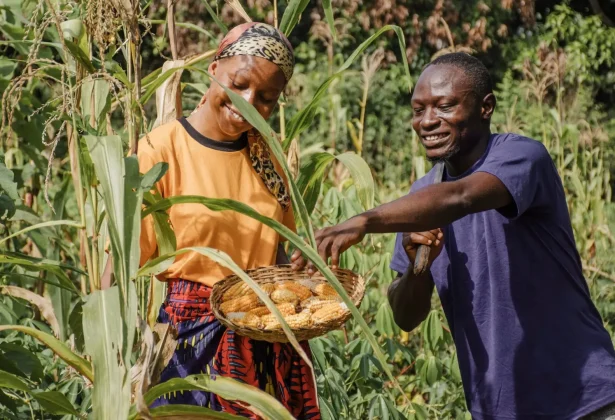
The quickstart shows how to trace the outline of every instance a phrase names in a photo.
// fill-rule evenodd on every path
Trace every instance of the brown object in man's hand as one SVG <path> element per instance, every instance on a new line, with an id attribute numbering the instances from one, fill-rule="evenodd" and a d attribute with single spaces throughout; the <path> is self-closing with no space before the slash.
<path id="1" fill-rule="evenodd" d="M 429 260 L 430 247 L 425 245 L 420 245 L 417 250 L 416 257 L 414 262 L 413 271 L 415 275 L 420 275 L 424 274 L 427 269 Z M 444 166 L 444 162 L 438 162 L 435 171 L 435 175 L 433 184 L 437 184 L 441 182 L 443 177 Z"/>

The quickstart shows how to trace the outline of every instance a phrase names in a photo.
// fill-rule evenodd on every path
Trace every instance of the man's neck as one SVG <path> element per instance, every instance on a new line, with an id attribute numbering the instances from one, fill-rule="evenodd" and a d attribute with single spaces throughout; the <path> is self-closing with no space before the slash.
<path id="1" fill-rule="evenodd" d="M 473 166 L 483 155 L 488 146 L 491 133 L 489 129 L 488 129 L 481 133 L 479 139 L 471 149 L 467 151 L 462 151 L 455 156 L 449 159 L 446 159 L 445 162 L 448 174 L 455 177 L 461 175 Z"/>

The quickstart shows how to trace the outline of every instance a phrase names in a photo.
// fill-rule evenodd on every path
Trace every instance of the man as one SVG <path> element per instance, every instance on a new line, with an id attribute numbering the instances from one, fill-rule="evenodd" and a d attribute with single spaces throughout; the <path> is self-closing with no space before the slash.
<path id="1" fill-rule="evenodd" d="M 336 267 L 341 252 L 358 243 L 369 233 L 416 232 L 409 235 L 398 234 L 391 268 L 400 274 L 389 290 L 389 299 L 397 322 L 405 331 L 415 328 L 428 315 L 434 282 L 455 342 L 468 407 L 474 419 L 574 419 L 594 413 L 592 418 L 606 419 L 615 413 L 615 350 L 591 299 L 575 244 L 561 180 L 547 151 L 541 143 L 515 134 L 491 134 L 490 120 L 496 104 L 488 71 L 480 61 L 464 53 L 452 53 L 437 58 L 421 74 L 412 96 L 413 126 L 425 148 L 428 159 L 445 164 L 442 182 L 434 185 L 435 169 L 412 185 L 410 194 L 316 233 L 320 256 Z M 413 276 L 410 266 L 417 244 L 431 245 L 430 268 L 425 275 Z M 291 258 L 298 268 L 305 261 L 296 254 Z"/>

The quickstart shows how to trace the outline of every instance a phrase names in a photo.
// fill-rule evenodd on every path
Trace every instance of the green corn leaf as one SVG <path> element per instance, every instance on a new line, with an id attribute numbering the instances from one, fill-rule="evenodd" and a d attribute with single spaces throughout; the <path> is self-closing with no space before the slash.
<path id="1" fill-rule="evenodd" d="M 10 373 L 0 370 L 0 388 L 5 388 L 12 389 L 25 392 L 29 392 L 30 390 L 29 386 L 23 380 L 16 376 Z"/>
<path id="2" fill-rule="evenodd" d="M 295 138 L 311 125 L 313 119 L 316 114 L 319 103 L 325 95 L 330 84 L 352 65 L 359 55 L 363 53 L 375 40 L 385 32 L 392 30 L 396 33 L 399 43 L 404 67 L 408 81 L 409 91 L 412 91 L 412 79 L 410 74 L 406 56 L 405 37 L 400 27 L 393 25 L 387 25 L 383 27 L 357 47 L 347 60 L 341 66 L 336 73 L 331 76 L 319 87 L 309 104 L 305 107 L 292 118 L 288 124 L 287 129 L 287 137 L 285 140 L 284 147 L 285 151 L 294 137 Z"/>
<path id="3" fill-rule="evenodd" d="M 167 419 L 172 420 L 180 418 L 188 420 L 198 419 L 209 420 L 241 420 L 245 418 L 227 413 L 216 411 L 203 407 L 187 405 L 173 404 L 171 405 L 161 406 L 150 410 L 151 417 L 154 419 Z"/>
<path id="4" fill-rule="evenodd" d="M 79 414 L 71 403 L 61 392 L 55 391 L 48 391 L 44 392 L 40 392 L 32 393 L 33 398 L 39 403 L 44 410 L 52 414 L 61 415 L 70 415 L 79 416 Z"/>
<path id="5" fill-rule="evenodd" d="M 202 0 L 205 7 L 212 18 L 218 27 L 219 27 L 223 34 L 227 34 L 228 30 L 227 26 L 221 21 L 215 12 L 211 7 L 209 4 L 208 0 Z"/>
<path id="6" fill-rule="evenodd" d="M 165 162 L 159 162 L 152 167 L 143 177 L 141 181 L 141 189 L 145 192 L 149 192 L 153 187 L 165 174 L 168 170 L 169 165 Z"/>
<path id="7" fill-rule="evenodd" d="M 233 210 L 257 220 L 273 229 L 285 238 L 303 253 L 305 257 L 312 261 L 317 269 L 327 280 L 342 298 L 351 312 L 354 319 L 358 324 L 372 347 L 377 358 L 391 382 L 397 387 L 401 394 L 405 395 L 399 384 L 393 375 L 386 362 L 386 358 L 373 334 L 358 309 L 352 302 L 344 288 L 328 266 L 320 257 L 315 249 L 309 246 L 296 234 L 282 224 L 257 212 L 249 206 L 243 203 L 228 199 L 215 199 L 196 196 L 175 196 L 161 201 L 147 209 L 143 214 L 169 209 L 173 204 L 192 203 L 200 203 L 214 211 Z"/>
<path id="8" fill-rule="evenodd" d="M 81 109 L 84 121 L 89 125 L 92 118 L 95 124 L 101 125 L 101 117 L 104 117 L 110 108 L 112 95 L 110 93 L 110 85 L 108 81 L 101 79 L 96 79 L 92 80 L 91 78 L 82 84 L 81 104 Z"/>
<path id="9" fill-rule="evenodd" d="M 309 0 L 290 0 L 287 7 L 284 12 L 278 29 L 288 37 L 301 18 L 301 14 L 302 14 L 309 3 Z"/>
<path id="10" fill-rule="evenodd" d="M 247 403 L 253 411 L 270 420 L 291 420 L 295 418 L 288 412 L 280 402 L 270 395 L 259 389 L 254 387 L 229 378 L 212 375 L 191 375 L 183 379 L 177 378 L 171 379 L 150 389 L 144 396 L 147 404 L 151 404 L 156 398 L 174 391 L 202 390 L 211 392 L 229 401 L 241 401 Z"/>
<path id="11" fill-rule="evenodd" d="M 205 59 L 212 57 L 215 51 L 212 50 L 203 54 L 197 59 L 188 62 L 183 66 L 174 67 L 167 70 L 163 73 L 162 69 L 158 69 L 150 74 L 142 80 L 142 95 L 140 99 L 140 102 L 142 106 L 146 104 L 153 95 L 155 95 L 157 89 L 178 70 L 189 69 L 194 69 L 192 66 Z"/>
<path id="12" fill-rule="evenodd" d="M 90 295 L 83 309 L 83 328 L 86 352 L 91 356 L 96 375 L 96 385 L 93 389 L 93 407 L 94 419 L 122 419 L 127 417 L 130 409 L 131 387 L 130 367 L 132 350 L 136 331 L 137 309 L 137 297 L 133 281 L 129 282 L 126 299 L 126 308 L 122 310 L 124 303 L 119 288 L 115 286 L 102 291 L 96 291 Z"/>
<path id="13" fill-rule="evenodd" d="M 19 325 L 0 325 L 0 331 L 4 331 L 13 330 L 25 333 L 35 338 L 43 343 L 59 357 L 78 372 L 92 382 L 94 377 L 91 365 L 88 361 L 74 353 L 62 342 L 58 340 L 50 334 L 44 332 L 33 328 Z"/>
<path id="14" fill-rule="evenodd" d="M 161 75 L 162 71 L 162 67 L 159 67 L 151 72 L 146 76 L 142 78 L 141 82 L 142 86 L 142 89 L 149 85 L 150 84 L 157 78 Z"/>
<path id="15" fill-rule="evenodd" d="M 22 254 L 5 252 L 0 254 L 0 265 L 5 264 L 12 264 L 25 267 L 36 270 L 52 272 L 58 281 L 57 286 L 74 292 L 75 293 L 79 293 L 77 288 L 63 270 L 71 270 L 81 274 L 86 274 L 74 267 L 68 266 L 55 261 L 30 257 Z M 54 282 L 43 279 L 43 281 L 53 284 L 56 282 Z"/>
<path id="16" fill-rule="evenodd" d="M 93 163 L 96 175 L 99 181 L 108 220 L 108 229 L 110 238 L 114 270 L 123 300 L 124 300 L 128 282 L 133 278 L 137 271 L 139 261 L 140 211 L 142 200 L 141 178 L 139 172 L 137 156 L 123 157 L 122 142 L 119 136 L 85 136 L 86 143 Z"/>
<path id="17" fill-rule="evenodd" d="M 4 238 L 0 239 L 0 244 L 10 239 L 34 230 L 55 226 L 70 226 L 78 228 L 82 228 L 81 224 L 78 222 L 70 220 L 55 220 L 46 222 L 27 227 Z"/>
<path id="18" fill-rule="evenodd" d="M 141 105 L 145 105 L 149 100 L 156 92 L 157 89 L 178 70 L 182 70 L 186 68 L 186 66 L 179 66 L 167 70 L 163 73 L 162 73 L 151 82 L 145 85 L 143 85 L 144 91 L 139 101 Z"/>
<path id="19" fill-rule="evenodd" d="M 335 156 L 328 152 L 319 152 L 310 155 L 308 161 L 301 167 L 297 182 L 297 186 L 303 197 L 308 212 L 312 212 L 319 197 L 323 181 L 323 177 L 328 166 L 333 160 L 337 159 L 348 169 L 350 173 L 357 191 L 358 196 L 364 210 L 370 209 L 374 206 L 375 185 L 371 171 L 367 163 L 360 156 L 353 152 L 348 152 Z"/>
<path id="20" fill-rule="evenodd" d="M 176 27 L 181 27 L 193 30 L 201 33 L 207 36 L 211 41 L 217 41 L 217 39 L 212 33 L 201 27 L 192 23 L 186 22 L 175 22 Z M 141 22 L 152 24 L 166 24 L 167 22 L 166 20 L 154 19 L 140 19 L 140 23 Z M 206 1 L 204 0 L 204 4 Z M 209 6 L 207 3 L 207 7 Z"/>
<path id="21" fill-rule="evenodd" d="M 70 53 L 76 61 L 82 65 L 89 73 L 95 73 L 96 69 L 93 64 L 90 60 L 85 52 L 81 49 L 79 45 L 69 40 L 64 40 L 65 44 Z"/>
<path id="22" fill-rule="evenodd" d="M 209 258 L 213 261 L 229 269 L 248 284 L 276 317 L 280 323 L 291 344 L 312 370 L 313 368 L 311 361 L 300 345 L 281 313 L 274 303 L 264 291 L 225 253 L 216 249 L 204 247 L 191 247 L 181 249 L 166 255 L 161 256 L 148 262 L 140 270 L 138 275 L 142 276 L 150 274 L 151 267 L 156 267 L 163 261 L 173 258 L 177 255 L 192 251 L 199 253 Z"/>
<path id="23" fill-rule="evenodd" d="M 324 175 L 328 166 L 335 158 L 333 154 L 326 152 L 320 152 L 310 155 L 308 160 L 300 169 L 297 181 L 297 186 L 302 195 L 307 210 L 310 214 L 314 209 L 321 191 Z"/>
<path id="24" fill-rule="evenodd" d="M 358 197 L 365 211 L 373 208 L 374 204 L 375 187 L 373 177 L 370 169 L 367 163 L 360 156 L 353 152 L 347 152 L 336 156 L 335 158 L 341 162 L 349 171 L 353 179 L 357 192 Z"/>
<path id="25" fill-rule="evenodd" d="M 333 39 L 333 40 L 337 42 L 337 34 L 334 21 L 333 9 L 332 8 L 331 0 L 323 0 L 323 7 L 325 15 L 325 17 L 329 26 Z"/>

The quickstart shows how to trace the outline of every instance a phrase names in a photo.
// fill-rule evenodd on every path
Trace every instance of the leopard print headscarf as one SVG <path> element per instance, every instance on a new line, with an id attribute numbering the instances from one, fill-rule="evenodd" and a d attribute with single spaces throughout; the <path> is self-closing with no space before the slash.
<path id="1" fill-rule="evenodd" d="M 287 82 L 291 79 L 294 68 L 294 55 L 292 47 L 289 41 L 282 33 L 272 26 L 264 23 L 254 22 L 250 22 L 239 25 L 231 30 L 222 41 L 218 48 L 214 61 L 239 55 L 247 55 L 259 57 L 266 59 L 275 64 L 281 69 L 285 76 Z"/>
<path id="2" fill-rule="evenodd" d="M 294 64 L 294 56 L 291 45 L 285 36 L 272 26 L 262 23 L 251 22 L 240 25 L 232 29 L 223 39 L 213 61 L 238 55 L 250 55 L 264 58 L 277 65 L 283 72 L 287 83 L 293 74 Z M 290 209 L 291 201 L 287 186 L 273 162 L 268 146 L 256 129 L 251 129 L 247 134 L 248 138 L 249 150 L 252 166 L 270 192 L 276 199 L 285 212 Z M 205 94 L 197 107 L 193 112 L 194 113 L 205 103 L 207 95 Z"/>

